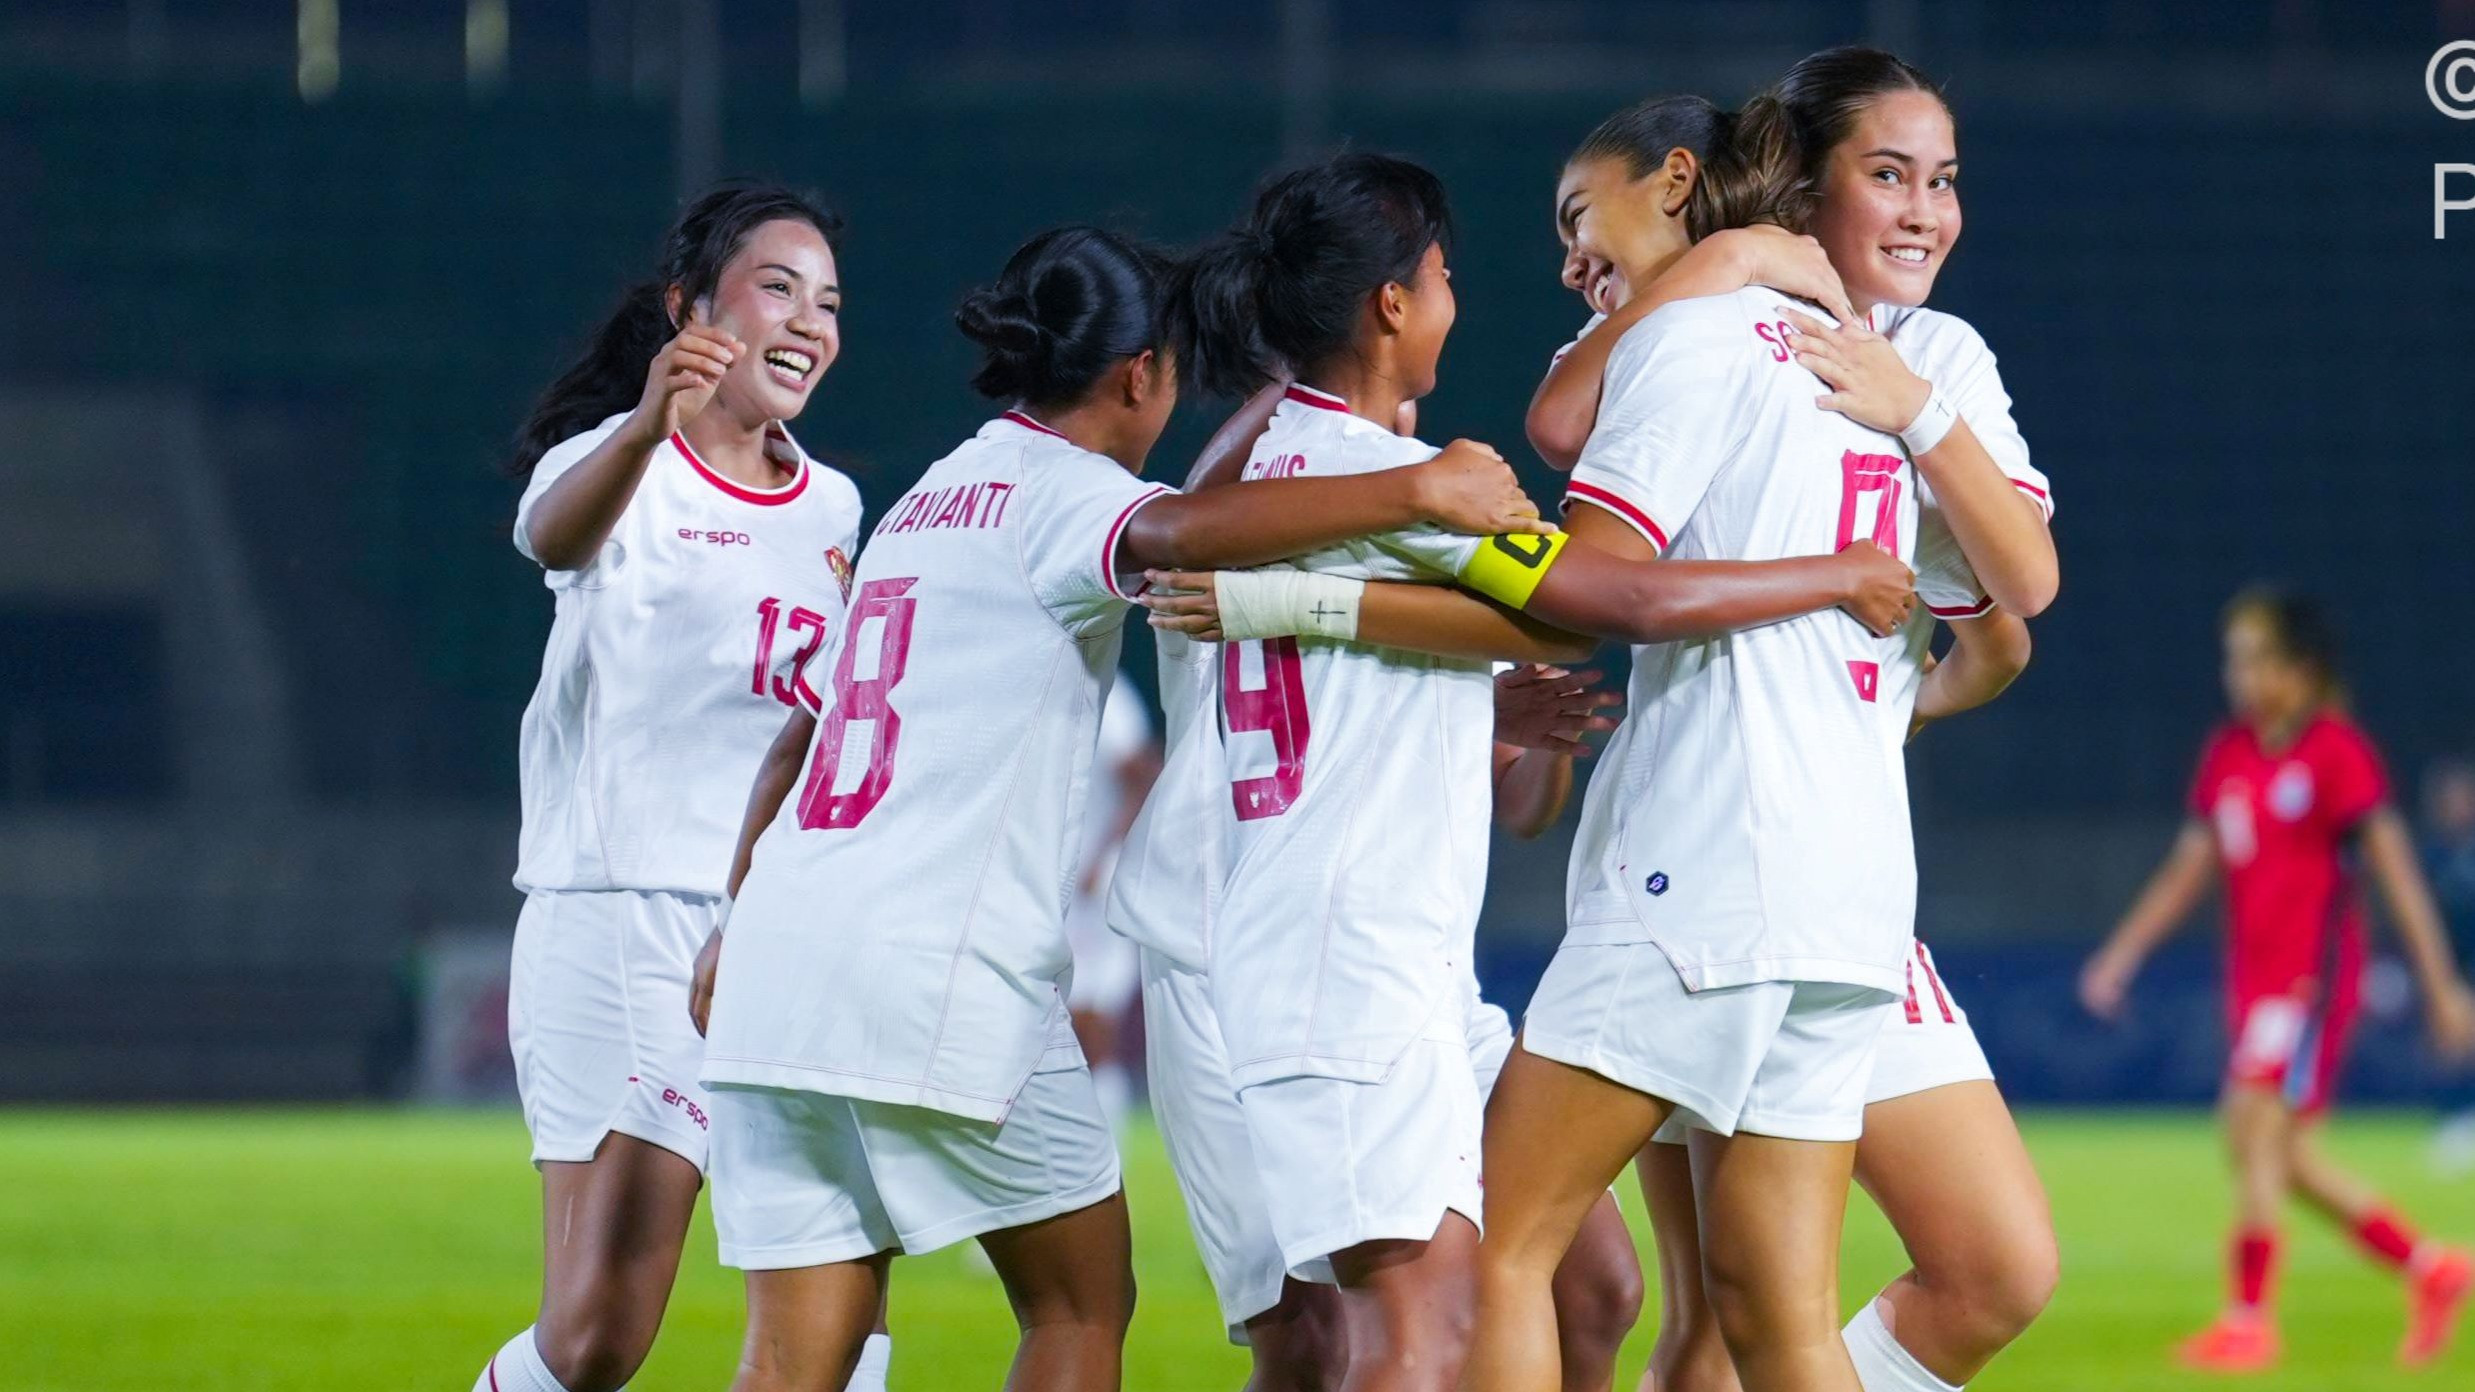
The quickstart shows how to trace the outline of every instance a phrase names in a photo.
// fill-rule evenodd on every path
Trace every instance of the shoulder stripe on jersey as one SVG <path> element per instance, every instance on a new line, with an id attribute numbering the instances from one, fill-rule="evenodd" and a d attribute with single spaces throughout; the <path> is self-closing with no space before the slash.
<path id="1" fill-rule="evenodd" d="M 1068 438 L 1060 432 L 1039 422 L 1020 410 L 1010 409 L 1002 414 L 1000 418 L 1040 433 L 1062 439 Z"/>
<path id="2" fill-rule="evenodd" d="M 1340 397 L 1299 384 L 1294 383 L 1288 386 L 1284 394 L 1284 399 L 1305 405 L 1348 414 L 1350 409 L 1346 401 Z"/>
<path id="3" fill-rule="evenodd" d="M 672 444 L 701 476 L 726 494 L 741 501 L 762 506 L 776 506 L 790 502 L 803 494 L 812 473 L 803 458 L 797 477 L 789 483 L 774 489 L 753 489 L 729 479 L 714 470 L 699 458 L 682 434 L 676 432 L 669 438 Z"/>
<path id="4" fill-rule="evenodd" d="M 1101 558 L 1101 573 L 1104 584 L 1110 593 L 1118 598 L 1131 601 L 1131 597 L 1118 587 L 1115 565 L 1116 554 L 1121 537 L 1131 517 L 1138 509 L 1154 499 L 1173 490 L 1165 485 L 1158 485 L 1135 499 L 1123 509 L 1106 534 Z"/>
<path id="5" fill-rule="evenodd" d="M 1669 546 L 1669 536 L 1645 512 L 1611 491 L 1584 482 L 1576 481 L 1568 485 L 1568 495 L 1609 509 L 1636 527 L 1662 552 Z"/>
<path id="6" fill-rule="evenodd" d="M 1982 597 L 1972 605 L 1948 607 L 1927 606 L 1930 614 L 1937 618 L 1946 619 L 1979 617 L 1991 611 L 1996 606 L 1990 597 Z"/>

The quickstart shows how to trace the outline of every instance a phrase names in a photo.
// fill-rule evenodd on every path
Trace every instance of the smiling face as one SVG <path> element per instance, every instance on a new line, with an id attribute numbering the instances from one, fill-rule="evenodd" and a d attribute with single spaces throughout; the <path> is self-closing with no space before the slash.
<path id="1" fill-rule="evenodd" d="M 1819 198 L 1810 231 L 1820 241 L 1859 312 L 1881 303 L 1911 307 L 1924 303 L 1961 228 L 1955 129 L 1949 112 L 1932 93 L 1902 89 L 1876 97 L 1859 114 L 1848 135 L 1831 150 L 1820 180 Z"/>
<path id="2" fill-rule="evenodd" d="M 815 384 L 838 354 L 841 295 L 834 255 L 821 233 L 806 221 L 780 218 L 758 226 L 724 268 L 707 303 L 709 321 L 738 338 L 747 349 L 727 369 L 716 400 L 736 418 L 749 423 L 796 418 L 804 408 Z"/>
<path id="3" fill-rule="evenodd" d="M 1636 177 L 1625 159 L 1612 156 L 1576 160 L 1565 169 L 1556 191 L 1556 227 L 1566 252 L 1561 278 L 1595 313 L 1606 314 L 1624 303 L 1636 283 L 1647 283 L 1652 270 L 1690 245 L 1681 220 L 1668 205 L 1680 209 L 1698 169 L 1689 153 L 1678 149 L 1658 168 Z"/>

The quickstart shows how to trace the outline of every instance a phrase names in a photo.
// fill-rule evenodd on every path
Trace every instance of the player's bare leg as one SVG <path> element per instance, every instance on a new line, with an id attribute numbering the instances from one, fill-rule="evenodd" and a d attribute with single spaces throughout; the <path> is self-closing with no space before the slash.
<path id="1" fill-rule="evenodd" d="M 2178 1357 L 2187 1365 L 2213 1371 L 2247 1371 L 2270 1367 L 2278 1357 L 2278 1341 L 2273 1322 L 2273 1296 L 2279 1221 L 2289 1182 L 2288 1158 L 2293 1117 L 2275 1088 L 2237 1082 L 2224 1089 L 2220 1112 L 2236 1184 L 2237 1226 L 2231 1257 L 2235 1287 L 2228 1307 L 2212 1325 L 2180 1346 Z"/>
<path id="2" fill-rule="evenodd" d="M 1633 1164 L 1651 1222 L 1660 1278 L 1661 1308 L 1657 1340 L 1636 1392 L 1739 1392 L 1735 1369 L 1702 1288 L 1702 1262 L 1698 1214 L 1689 1152 L 1686 1146 L 1654 1143 L 1642 1147 Z"/>
<path id="3" fill-rule="evenodd" d="M 1279 1302 L 1245 1323 L 1252 1360 L 1251 1376 L 1241 1392 L 1334 1392 L 1346 1377 L 1349 1361 L 1347 1332 L 1336 1288 L 1289 1279 L 1284 1280 Z"/>
<path id="4" fill-rule="evenodd" d="M 1790 1140 L 1741 1132 L 1727 1137 L 1696 1130 L 1689 1139 L 1701 1237 L 1703 1289 L 1746 1392 L 1861 1392 L 1856 1373 L 1840 1334 L 1837 1279 L 1838 1253 L 1856 1144 Z"/>
<path id="5" fill-rule="evenodd" d="M 979 1240 L 1003 1284 L 1022 1335 L 1004 1387 L 1012 1392 L 1114 1392 L 1121 1386 L 1123 1345 L 1136 1300 L 1127 1209 L 1122 1191 L 1093 1205 L 1039 1222 L 985 1234 Z"/>
<path id="6" fill-rule="evenodd" d="M 1856 1176 L 1897 1231 L 1914 1266 L 1882 1291 L 1880 1315 L 1900 1347 L 1945 1384 L 1966 1384 L 2041 1314 L 2059 1282 L 2059 1255 L 2047 1196 L 2001 1093 L 1993 1082 L 1969 1080 L 1869 1105 L 1856 1159 Z"/>
<path id="7" fill-rule="evenodd" d="M 2463 1252 L 2423 1238 L 2369 1184 L 2336 1164 L 2318 1144 L 2316 1128 L 2299 1118 L 2288 1134 L 2287 1168 L 2293 1193 L 2346 1229 L 2367 1256 L 2399 1272 L 2407 1282 L 2409 1299 L 2408 1329 L 2399 1351 L 2400 1361 L 2411 1366 L 2427 1363 L 2445 1349 L 2470 1295 L 2475 1293 L 2475 1263 Z"/>
<path id="8" fill-rule="evenodd" d="M 606 1136 L 590 1162 L 543 1162 L 544 1278 L 542 1300 L 533 1333 L 540 1361 L 566 1392 L 615 1392 L 637 1373 L 657 1336 L 675 1280 L 702 1178 L 694 1164 L 674 1152 L 635 1137 L 614 1133 Z"/>
<path id="9" fill-rule="evenodd" d="M 1478 1253 L 1478 1306 L 1464 1386 L 1474 1392 L 1559 1392 L 1563 1385 L 1554 1293 L 1555 1275 L 1584 1224 L 1622 1168 L 1671 1112 L 1669 1103 L 1622 1086 L 1592 1072 L 1530 1054 L 1517 1040 L 1489 1100 L 1484 1133 L 1486 1232 Z"/>
<path id="10" fill-rule="evenodd" d="M 1381 1240 L 1362 1243 L 1331 1255 L 1348 1347 L 1348 1368 L 1339 1386 L 1346 1392 L 1451 1392 L 1460 1385 L 1475 1300 L 1474 1270 L 1478 1229 L 1460 1213 L 1447 1212 L 1429 1240 Z"/>
<path id="11" fill-rule="evenodd" d="M 1619 1349 L 1639 1317 L 1644 1297 L 1642 1273 L 1632 1235 L 1612 1194 L 1601 1194 L 1558 1268 L 1553 1283 L 1564 1392 L 1611 1392 Z"/>
<path id="12" fill-rule="evenodd" d="M 791 1269 L 746 1272 L 747 1330 L 731 1392 L 842 1392 L 857 1367 L 865 1341 L 880 1321 L 893 1252 L 886 1251 L 853 1261 Z"/>

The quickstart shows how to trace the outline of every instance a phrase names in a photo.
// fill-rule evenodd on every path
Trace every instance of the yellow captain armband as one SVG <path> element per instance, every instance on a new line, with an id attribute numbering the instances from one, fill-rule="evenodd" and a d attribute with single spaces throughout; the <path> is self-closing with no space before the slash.
<path id="1" fill-rule="evenodd" d="M 1501 534 L 1482 541 L 1457 578 L 1467 588 L 1516 610 L 1525 608 L 1570 537 L 1559 531 L 1546 534 Z"/>

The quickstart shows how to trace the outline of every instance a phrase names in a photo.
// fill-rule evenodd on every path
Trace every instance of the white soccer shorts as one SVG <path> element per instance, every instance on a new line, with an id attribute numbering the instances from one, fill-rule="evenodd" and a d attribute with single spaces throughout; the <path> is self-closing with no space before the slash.
<path id="1" fill-rule="evenodd" d="M 729 1085 L 714 1087 L 713 1206 L 722 1264 L 744 1270 L 794 1269 L 849 1261 L 891 1249 L 915 1255 L 984 1234 L 1070 1213 L 1103 1201 L 1122 1187 L 1118 1153 L 1087 1068 L 1078 1059 L 1073 1066 L 1031 1074 L 1003 1123 L 991 1124 L 924 1108 L 783 1089 Z"/>
<path id="2" fill-rule="evenodd" d="M 1869 1105 L 1961 1082 L 1992 1080 L 1993 1070 L 1964 1010 L 1957 1003 L 1922 941 L 1914 944 L 1906 996 L 1887 1011 L 1866 1101 Z"/>
<path id="3" fill-rule="evenodd" d="M 1652 943 L 1562 946 L 1543 976 L 1524 1020 L 1522 1046 L 1531 1053 L 1584 1069 L 1676 1105 L 1685 1125 L 1729 1135 L 1741 1131 L 1789 1139 L 1841 1142 L 1857 1139 L 1889 995 L 1871 988 L 1832 983 L 1770 981 L 1689 993 L 1664 952 Z"/>
<path id="4" fill-rule="evenodd" d="M 1277 1304 L 1286 1274 L 1246 1125 L 1204 975 L 1182 969 L 1164 955 L 1144 948 L 1140 954 L 1147 1071 L 1153 1113 L 1183 1196 L 1194 1237 L 1232 1343 L 1245 1344 L 1244 1324 Z"/>
<path id="5" fill-rule="evenodd" d="M 705 1169 L 711 1101 L 698 1079 L 705 1051 L 687 1011 L 693 960 L 718 919 L 722 901 L 716 897 L 635 890 L 531 893 L 517 921 L 508 1002 L 509 1040 L 535 1163 L 590 1161 L 608 1133 L 625 1134 L 671 1150 Z"/>

